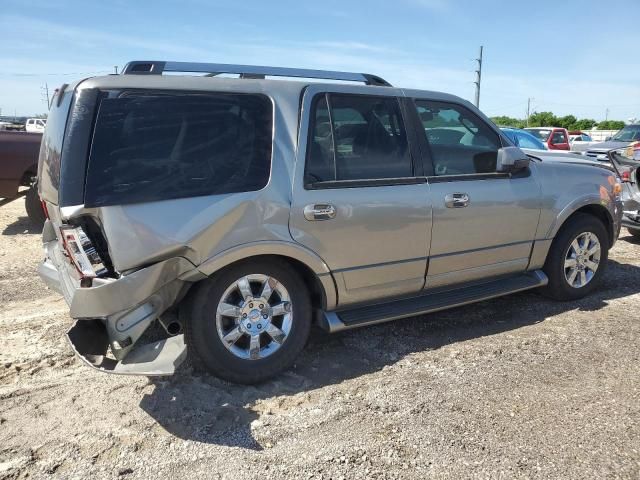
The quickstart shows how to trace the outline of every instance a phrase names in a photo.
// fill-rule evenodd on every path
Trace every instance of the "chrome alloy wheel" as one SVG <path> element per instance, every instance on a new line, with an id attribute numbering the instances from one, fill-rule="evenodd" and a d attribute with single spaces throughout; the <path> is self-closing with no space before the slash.
<path id="1" fill-rule="evenodd" d="M 216 324 L 217 332 L 224 346 L 237 357 L 249 360 L 257 360 L 266 358 L 278 350 L 287 339 L 291 330 L 293 318 L 290 296 L 285 287 L 274 278 L 263 274 L 251 274 L 242 277 L 229 286 L 222 295 L 216 311 Z"/>
<path id="2" fill-rule="evenodd" d="M 590 232 L 583 232 L 578 235 L 570 245 L 565 256 L 564 267 L 565 278 L 571 287 L 576 288 L 581 288 L 588 284 L 593 278 L 599 266 L 602 251 L 600 243 L 596 235 Z"/>

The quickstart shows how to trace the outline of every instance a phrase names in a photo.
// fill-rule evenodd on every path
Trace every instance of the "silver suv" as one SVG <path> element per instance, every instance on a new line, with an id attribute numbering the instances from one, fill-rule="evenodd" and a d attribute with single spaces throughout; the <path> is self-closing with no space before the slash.
<path id="1" fill-rule="evenodd" d="M 67 335 L 79 358 L 98 370 L 120 374 L 170 375 L 188 354 L 193 363 L 233 382 L 259 382 L 289 367 L 305 345 L 312 323 L 334 332 L 453 307 L 537 287 L 556 299 L 569 300 L 584 296 L 596 287 L 620 228 L 620 186 L 608 166 L 577 165 L 527 156 L 469 102 L 448 94 L 395 88 L 376 75 L 235 65 L 142 61 L 129 63 L 122 74 L 92 78 L 59 89 L 52 106 L 40 154 L 38 185 L 48 219 L 43 232 L 45 259 L 38 269 L 46 284 L 64 294 L 75 322 Z"/>

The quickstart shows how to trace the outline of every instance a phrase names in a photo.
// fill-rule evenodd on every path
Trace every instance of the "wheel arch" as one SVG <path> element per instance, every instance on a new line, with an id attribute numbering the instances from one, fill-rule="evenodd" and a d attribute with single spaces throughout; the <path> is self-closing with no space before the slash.
<path id="1" fill-rule="evenodd" d="M 611 248 L 614 242 L 614 222 L 612 217 L 608 210 L 601 205 L 591 204 L 580 208 L 571 214 L 570 218 L 580 213 L 591 215 L 599 219 L 604 225 L 608 235 L 608 247 Z"/>
<path id="2" fill-rule="evenodd" d="M 608 208 L 602 205 L 600 198 L 590 198 L 586 199 L 582 199 L 564 209 L 558 216 L 551 228 L 547 238 L 555 238 L 559 232 L 569 220 L 580 214 L 585 214 L 593 216 L 602 222 L 608 234 L 608 247 L 611 248 L 615 239 L 615 234 L 614 230 L 615 226 L 614 220 Z"/>
<path id="3" fill-rule="evenodd" d="M 287 242 L 281 242 L 263 241 L 239 246 L 221 253 L 204 262 L 198 267 L 198 271 L 207 277 L 211 276 L 225 269 L 233 267 L 241 263 L 254 260 L 267 260 L 275 262 L 285 262 L 290 266 L 301 276 L 310 292 L 314 309 L 331 310 L 337 306 L 337 291 L 333 277 L 328 267 L 321 258 L 314 253 L 303 247 Z"/>

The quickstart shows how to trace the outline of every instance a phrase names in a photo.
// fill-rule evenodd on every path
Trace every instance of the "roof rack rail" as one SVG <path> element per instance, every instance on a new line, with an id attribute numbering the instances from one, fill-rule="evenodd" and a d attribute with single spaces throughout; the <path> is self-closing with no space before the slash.
<path id="1" fill-rule="evenodd" d="M 160 75 L 166 72 L 204 73 L 213 76 L 221 74 L 239 74 L 241 78 L 254 78 L 263 79 L 267 76 L 277 76 L 303 78 L 310 78 L 334 80 L 362 82 L 368 85 L 383 86 L 392 86 L 387 81 L 378 76 L 370 74 L 293 68 L 245 65 L 185 62 L 163 61 L 130 61 L 123 70 L 122 74 Z"/>

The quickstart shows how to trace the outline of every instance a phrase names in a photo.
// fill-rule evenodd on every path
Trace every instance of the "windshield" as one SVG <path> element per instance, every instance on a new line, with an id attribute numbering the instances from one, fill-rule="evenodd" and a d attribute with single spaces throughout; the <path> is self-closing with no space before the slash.
<path id="1" fill-rule="evenodd" d="M 551 133 L 551 130 L 541 129 L 527 129 L 528 133 L 529 132 L 537 138 L 545 142 L 547 141 Z"/>
<path id="2" fill-rule="evenodd" d="M 640 124 L 636 125 L 630 125 L 626 126 L 610 139 L 613 141 L 630 142 L 640 140 Z"/>

